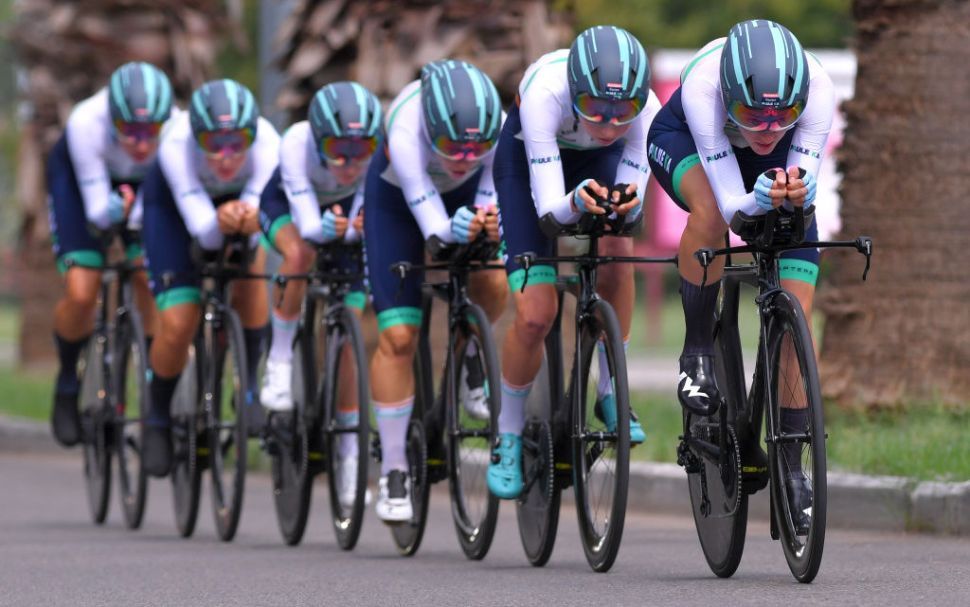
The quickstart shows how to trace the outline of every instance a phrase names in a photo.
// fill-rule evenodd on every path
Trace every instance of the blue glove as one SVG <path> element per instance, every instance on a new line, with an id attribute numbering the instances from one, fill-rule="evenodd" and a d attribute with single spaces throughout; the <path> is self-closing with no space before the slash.
<path id="1" fill-rule="evenodd" d="M 117 191 L 112 191 L 109 196 L 108 203 L 108 216 L 110 224 L 119 224 L 125 222 L 124 199 Z"/>
<path id="2" fill-rule="evenodd" d="M 322 228 L 323 242 L 329 242 L 337 239 L 338 238 L 336 223 L 337 215 L 332 210 L 328 209 L 324 211 L 322 218 Z"/>
<path id="3" fill-rule="evenodd" d="M 770 195 L 770 191 L 775 181 L 763 172 L 756 181 L 754 187 L 755 201 L 760 209 L 766 212 L 770 211 L 774 208 L 772 199 Z"/>
<path id="4" fill-rule="evenodd" d="M 585 179 L 577 186 L 573 193 L 573 205 L 582 213 L 588 213 L 590 212 L 585 203 L 582 199 L 579 194 L 586 186 L 597 181 L 594 179 Z"/>
<path id="5" fill-rule="evenodd" d="M 805 172 L 805 174 L 802 178 L 805 188 L 806 186 L 807 191 L 804 204 L 804 208 L 809 208 L 814 202 L 817 190 L 817 182 L 815 177 L 811 173 Z"/>
<path id="6" fill-rule="evenodd" d="M 462 243 L 468 243 L 470 239 L 469 234 L 470 225 L 476 216 L 476 212 L 467 206 L 463 206 L 456 212 L 451 221 L 451 231 L 457 242 Z"/>

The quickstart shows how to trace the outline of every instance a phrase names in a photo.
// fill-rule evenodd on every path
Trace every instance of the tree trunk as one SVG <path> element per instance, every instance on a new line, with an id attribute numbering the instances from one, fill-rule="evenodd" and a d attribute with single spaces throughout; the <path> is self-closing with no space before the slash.
<path id="1" fill-rule="evenodd" d="M 825 253 L 832 270 L 830 284 L 819 293 L 819 307 L 827 315 L 820 368 L 825 394 L 843 405 L 877 408 L 940 404 L 967 406 L 970 401 L 970 275 L 965 257 L 970 241 L 970 199 L 967 195 L 970 153 L 970 79 L 966 71 L 970 61 L 970 3 L 950 0 L 854 0 L 853 8 L 857 27 L 858 73 L 854 99 L 846 104 L 847 130 L 841 150 L 843 235 L 850 238 L 863 233 L 874 239 L 873 269 L 867 284 L 860 281 L 862 262 L 853 252 Z"/>

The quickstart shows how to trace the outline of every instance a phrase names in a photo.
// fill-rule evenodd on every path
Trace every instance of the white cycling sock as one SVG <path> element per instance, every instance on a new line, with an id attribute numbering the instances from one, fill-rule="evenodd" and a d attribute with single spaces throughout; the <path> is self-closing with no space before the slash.
<path id="1" fill-rule="evenodd" d="M 292 355 L 292 346 L 298 324 L 298 317 L 291 319 L 285 319 L 280 316 L 277 310 L 274 310 L 272 314 L 272 339 L 269 354 L 269 359 L 275 362 L 287 363 L 291 361 Z"/>
<path id="2" fill-rule="evenodd" d="M 499 433 L 504 434 L 509 433 L 521 435 L 525 420 L 525 404 L 534 382 L 521 386 L 511 385 L 503 376 L 501 382 L 502 393 L 501 398 L 501 408 L 498 421 Z"/>
<path id="3" fill-rule="evenodd" d="M 338 438 L 338 454 L 341 459 L 344 459 L 357 456 L 359 451 L 357 436 L 355 433 L 344 432 L 340 434 Z M 354 411 L 346 412 L 337 411 L 335 418 L 337 425 L 343 427 L 352 427 L 357 425 L 359 420 L 359 412 L 355 410 Z"/>
<path id="4" fill-rule="evenodd" d="M 406 453 L 407 432 L 414 401 L 414 394 L 406 399 L 395 403 L 383 403 L 374 401 L 375 413 L 382 449 L 381 475 L 385 476 L 392 470 L 407 471 L 409 468 Z"/>
<path id="5" fill-rule="evenodd" d="M 599 400 L 607 395 L 612 394 L 613 390 L 612 382 L 609 373 L 608 360 L 604 343 L 601 339 L 597 344 L 597 350 L 599 365 L 599 376 L 597 386 L 597 396 Z M 627 352 L 629 343 L 629 337 L 623 341 L 624 352 Z"/>

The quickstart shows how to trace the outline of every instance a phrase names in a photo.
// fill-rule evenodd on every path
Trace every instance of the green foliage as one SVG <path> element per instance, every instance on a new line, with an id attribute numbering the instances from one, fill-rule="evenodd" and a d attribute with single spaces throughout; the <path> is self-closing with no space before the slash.
<path id="1" fill-rule="evenodd" d="M 634 33 L 647 48 L 699 48 L 713 39 L 725 36 L 732 25 L 739 21 L 755 18 L 773 19 L 791 29 L 806 47 L 825 48 L 844 47 L 852 31 L 852 23 L 849 0 L 817 0 L 813 2 L 791 2 L 787 0 L 725 0 L 715 3 L 704 0 L 627 0 L 620 2 L 605 0 L 584 0 L 573 4 L 577 31 L 599 24 L 611 24 L 623 27 Z"/>
<path id="2" fill-rule="evenodd" d="M 224 47 L 217 57 L 214 78 L 231 78 L 245 85 L 258 97 L 259 93 L 259 59 L 258 55 L 259 41 L 259 0 L 245 0 L 243 12 L 243 27 L 248 48 L 241 49 L 227 39 L 224 43 Z"/>

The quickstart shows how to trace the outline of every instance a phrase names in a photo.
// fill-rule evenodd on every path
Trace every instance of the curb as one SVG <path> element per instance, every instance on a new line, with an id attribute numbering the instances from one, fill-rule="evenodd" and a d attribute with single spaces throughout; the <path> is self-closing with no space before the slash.
<path id="1" fill-rule="evenodd" d="M 970 536 L 970 481 L 959 483 L 928 481 L 919 482 L 902 477 L 870 476 L 829 471 L 828 476 L 828 504 L 827 521 L 830 527 L 895 532 L 909 531 Z M 631 462 L 627 506 L 640 512 L 686 515 L 691 512 L 685 473 L 678 465 L 666 463 Z M 0 452 L 39 453 L 67 453 L 52 439 L 47 423 L 0 416 Z M 765 521 L 769 516 L 767 490 L 749 497 L 749 516 Z M 572 489 L 566 489 L 563 496 L 572 502 Z"/>

